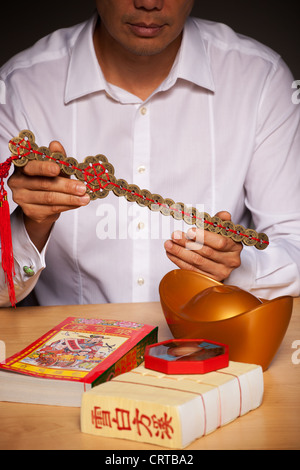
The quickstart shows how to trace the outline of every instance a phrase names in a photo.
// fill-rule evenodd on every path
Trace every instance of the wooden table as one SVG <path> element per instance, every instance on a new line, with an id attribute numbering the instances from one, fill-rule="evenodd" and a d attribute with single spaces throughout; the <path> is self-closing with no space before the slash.
<path id="1" fill-rule="evenodd" d="M 264 373 L 265 393 L 263 403 L 261 407 L 193 443 L 185 450 L 208 449 L 300 449 L 300 297 L 294 301 L 294 312 L 286 336 L 276 356 L 268 370 Z M 156 446 L 124 440 L 103 438 L 80 433 L 80 408 L 57 407 L 1 402 L 0 407 L 0 449 L 20 450 L 33 449 L 71 449 L 142 450 L 167 450 Z M 12 309 L 0 309 L 0 339 L 6 343 L 7 357 L 22 349 L 68 316 L 122 319 L 147 323 L 159 326 L 159 340 L 170 339 L 171 335 L 166 323 L 159 303 L 142 303 L 138 304 L 112 304 L 83 306 L 43 307 Z"/>

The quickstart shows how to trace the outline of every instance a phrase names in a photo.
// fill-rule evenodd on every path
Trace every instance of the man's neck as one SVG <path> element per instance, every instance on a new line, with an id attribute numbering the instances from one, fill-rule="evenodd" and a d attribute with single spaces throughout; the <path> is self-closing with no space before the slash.
<path id="1" fill-rule="evenodd" d="M 95 29 L 94 38 L 94 45 L 96 54 L 99 64 L 106 79 L 110 84 L 117 86 L 133 94 L 144 101 L 152 94 L 165 79 L 168 75 L 172 67 L 181 43 L 181 36 L 164 50 L 158 54 L 152 55 L 136 55 L 122 48 L 119 44 L 114 42 L 101 28 L 99 23 Z"/>

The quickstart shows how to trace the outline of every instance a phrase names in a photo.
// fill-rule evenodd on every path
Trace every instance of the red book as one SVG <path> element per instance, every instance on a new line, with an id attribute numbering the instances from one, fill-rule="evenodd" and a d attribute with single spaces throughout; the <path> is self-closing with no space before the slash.
<path id="1" fill-rule="evenodd" d="M 153 326 L 125 321 L 77 318 L 69 317 L 20 352 L 12 356 L 0 365 L 0 401 L 9 401 L 66 406 L 80 406 L 82 393 L 122 373 L 132 370 L 143 362 L 145 347 L 156 342 L 158 328 Z"/>

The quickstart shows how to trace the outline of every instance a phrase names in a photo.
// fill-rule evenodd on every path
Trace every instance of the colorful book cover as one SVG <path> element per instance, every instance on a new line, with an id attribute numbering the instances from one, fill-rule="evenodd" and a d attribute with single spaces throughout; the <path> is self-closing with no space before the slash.
<path id="1" fill-rule="evenodd" d="M 0 364 L 0 369 L 6 370 L 35 377 L 77 382 L 82 382 L 94 386 L 111 378 L 136 367 L 143 361 L 144 352 L 146 345 L 156 343 L 158 328 L 153 326 L 125 321 L 77 318 L 69 317 L 49 331 L 23 350 L 7 359 L 4 363 Z"/>

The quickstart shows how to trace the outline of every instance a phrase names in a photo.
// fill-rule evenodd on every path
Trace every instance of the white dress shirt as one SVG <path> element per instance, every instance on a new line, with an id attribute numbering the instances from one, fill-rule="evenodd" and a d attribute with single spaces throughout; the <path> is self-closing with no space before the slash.
<path id="1" fill-rule="evenodd" d="M 252 219 L 256 231 L 269 234 L 270 246 L 262 252 L 253 247 L 243 247 L 241 265 L 226 281 L 265 298 L 273 298 L 284 294 L 299 295 L 300 237 L 300 161 L 299 106 L 292 103 L 292 77 L 286 65 L 275 52 L 251 39 L 238 35 L 224 25 L 192 18 L 187 21 L 181 47 L 169 76 L 146 101 L 106 82 L 96 58 L 92 38 L 96 20 L 95 16 L 88 22 L 55 32 L 12 59 L 1 68 L 0 77 L 5 84 L 6 104 L 0 105 L 0 153 L 2 162 L 9 156 L 8 141 L 23 129 L 33 130 L 38 145 L 48 146 L 51 140 L 60 140 L 69 155 L 81 162 L 88 155 L 104 154 L 114 166 L 116 176 L 175 201 L 203 209 L 211 215 L 221 210 L 230 211 L 233 222 L 249 227 Z M 159 299 L 159 282 L 166 273 L 176 267 L 165 255 L 164 242 L 176 227 L 187 231 L 189 226 L 117 197 L 111 192 L 106 199 L 92 201 L 88 206 L 61 214 L 42 253 L 38 252 L 31 242 L 24 228 L 21 211 L 16 210 L 11 218 L 16 272 L 15 281 L 17 300 L 21 300 L 34 288 L 39 304 L 44 305 L 154 301 Z M 0 277 L 0 306 L 10 305 L 2 271 Z M 24 266 L 31 267 L 35 274 L 30 278 L 24 271 Z"/>

